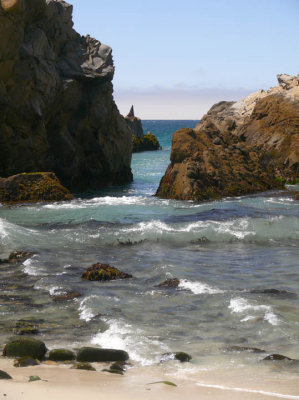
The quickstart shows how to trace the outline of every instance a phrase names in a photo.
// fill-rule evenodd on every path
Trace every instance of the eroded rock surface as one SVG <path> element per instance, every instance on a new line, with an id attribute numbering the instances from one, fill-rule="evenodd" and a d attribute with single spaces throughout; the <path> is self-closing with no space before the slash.
<path id="1" fill-rule="evenodd" d="M 195 129 L 182 129 L 175 133 L 172 140 L 171 163 L 160 183 L 157 193 L 159 197 L 189 200 L 207 200 L 220 198 L 226 196 L 238 196 L 282 187 L 281 182 L 285 180 L 292 182 L 298 180 L 299 176 L 299 78 L 286 75 L 278 75 L 279 85 L 266 91 L 261 90 L 246 97 L 236 102 L 221 102 L 214 105 L 202 119 Z"/>
<path id="2" fill-rule="evenodd" d="M 81 36 L 73 29 L 72 14 L 72 6 L 61 0 L 0 0 L 0 176 L 7 177 L 21 172 L 48 171 L 55 172 L 64 185 L 73 190 L 97 189 L 109 183 L 122 183 L 130 181 L 132 177 L 130 166 L 131 156 L 131 133 L 124 119 L 119 113 L 112 96 L 113 89 L 112 82 L 114 70 L 111 48 L 88 36 Z"/>

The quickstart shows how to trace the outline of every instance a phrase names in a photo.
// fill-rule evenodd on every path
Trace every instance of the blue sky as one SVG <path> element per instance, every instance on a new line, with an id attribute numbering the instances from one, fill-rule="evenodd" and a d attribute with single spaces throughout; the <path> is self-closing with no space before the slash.
<path id="1" fill-rule="evenodd" d="M 299 0 L 152 0 L 148 1 L 140 0 L 69 0 L 74 6 L 74 15 L 75 29 L 81 34 L 89 34 L 112 47 L 116 71 L 114 81 L 114 96 L 121 113 L 126 114 L 133 103 L 137 115 L 144 119 L 198 119 L 216 102 L 222 100 L 233 100 L 261 88 L 265 89 L 276 85 L 276 74 L 281 73 L 297 74 L 299 70 L 299 54 L 298 50 L 299 28 Z"/>

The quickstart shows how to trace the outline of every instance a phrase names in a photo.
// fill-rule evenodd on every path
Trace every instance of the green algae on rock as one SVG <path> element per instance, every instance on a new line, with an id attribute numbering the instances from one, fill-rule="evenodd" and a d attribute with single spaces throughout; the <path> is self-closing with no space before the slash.
<path id="1" fill-rule="evenodd" d="M 79 362 L 81 363 L 77 363 L 72 366 L 71 369 L 85 370 L 88 371 L 96 371 L 96 370 L 90 363 L 86 362 Z"/>
<path id="2" fill-rule="evenodd" d="M 23 367 L 36 366 L 40 364 L 36 359 L 29 356 L 25 356 L 20 358 L 14 361 L 14 367 Z"/>
<path id="3" fill-rule="evenodd" d="M 79 350 L 77 354 L 77 361 L 82 362 L 107 362 L 126 361 L 130 358 L 127 352 L 122 350 L 108 349 L 97 348 L 89 347 L 84 347 L 80 349 Z"/>
<path id="4" fill-rule="evenodd" d="M 49 356 L 49 360 L 52 361 L 71 361 L 75 359 L 76 357 L 74 353 L 74 352 L 71 351 L 66 349 L 54 349 L 50 351 Z"/>
<path id="5" fill-rule="evenodd" d="M 132 275 L 126 273 L 121 271 L 114 267 L 107 264 L 98 263 L 93 265 L 84 272 L 83 271 L 82 278 L 84 279 L 92 281 L 106 281 L 120 279 L 125 279 L 132 278 Z"/>
<path id="6" fill-rule="evenodd" d="M 141 138 L 138 137 L 134 135 L 132 137 L 133 149 L 133 153 L 136 152 L 150 151 L 159 150 L 161 147 L 157 138 L 151 133 L 149 132 L 146 134 Z"/>
<path id="7" fill-rule="evenodd" d="M 0 202 L 6 204 L 13 204 L 29 202 L 37 202 L 56 201 L 69 200 L 74 199 L 69 190 L 62 186 L 55 174 L 51 172 L 38 172 L 34 173 L 24 173 L 12 176 L 8 178 L 0 178 Z"/>
<path id="8" fill-rule="evenodd" d="M 28 337 L 13 337 L 5 346 L 3 352 L 3 356 L 8 357 L 22 357 L 27 356 L 31 357 L 35 359 L 42 360 L 47 350 L 45 345 L 42 341 Z"/>
<path id="9" fill-rule="evenodd" d="M 36 325 L 34 325 L 31 321 L 21 320 L 17 322 L 14 329 L 13 328 L 13 333 L 17 335 L 35 335 L 39 333 L 39 331 Z"/>

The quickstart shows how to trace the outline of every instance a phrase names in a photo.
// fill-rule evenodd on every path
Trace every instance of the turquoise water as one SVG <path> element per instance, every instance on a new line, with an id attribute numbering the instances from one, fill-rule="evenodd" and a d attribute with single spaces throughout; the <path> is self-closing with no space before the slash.
<path id="1" fill-rule="evenodd" d="M 160 180 L 169 162 L 172 132 L 182 127 L 194 127 L 198 121 L 143 121 L 144 129 L 155 134 L 163 147 L 162 151 L 133 154 L 132 164 L 134 183 L 120 187 L 110 187 L 104 191 L 81 196 L 70 202 L 30 205 L 11 208 L 0 206 L 0 258 L 4 258 L 13 250 L 29 250 L 37 253 L 19 266 L 0 265 L 0 339 L 4 344 L 18 319 L 26 317 L 43 321 L 40 335 L 49 347 L 64 346 L 72 348 L 87 344 L 128 350 L 133 365 L 156 365 L 164 352 L 185 351 L 193 355 L 192 366 L 200 368 L 237 368 L 241 365 L 265 368 L 261 362 L 264 355 L 229 351 L 228 346 L 236 345 L 263 348 L 268 353 L 281 353 L 292 358 L 299 358 L 299 270 L 298 265 L 299 219 L 298 204 L 287 191 L 272 192 L 252 196 L 202 203 L 157 199 L 154 195 Z M 109 263 L 134 276 L 131 280 L 101 283 L 82 281 L 81 274 L 87 267 L 96 262 Z M 55 303 L 52 296 L 70 291 L 80 292 L 82 297 L 63 303 Z M 176 277 L 182 280 L 178 289 L 163 289 L 156 286 L 169 277 Z M 269 288 L 281 292 L 265 292 Z"/>

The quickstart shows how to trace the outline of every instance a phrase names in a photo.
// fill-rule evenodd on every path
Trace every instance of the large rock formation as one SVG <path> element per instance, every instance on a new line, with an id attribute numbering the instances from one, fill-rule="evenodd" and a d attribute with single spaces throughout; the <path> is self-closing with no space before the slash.
<path id="1" fill-rule="evenodd" d="M 138 138 L 142 139 L 144 137 L 144 133 L 141 120 L 139 119 L 141 118 L 136 117 L 134 111 L 134 107 L 132 104 L 132 106 L 129 113 L 125 118 L 126 121 L 128 125 L 131 129 L 133 135 L 134 135 Z"/>
<path id="2" fill-rule="evenodd" d="M 97 189 L 109 183 L 122 183 L 130 181 L 132 177 L 130 166 L 131 156 L 131 133 L 124 119 L 119 113 L 112 96 L 113 89 L 112 82 L 114 71 L 111 48 L 88 36 L 84 37 L 74 31 L 72 19 L 72 6 L 61 0 L 0 0 L 0 176 L 5 177 L 21 172 L 44 171 L 54 171 L 64 184 L 73 190 Z"/>
<path id="3" fill-rule="evenodd" d="M 236 102 L 221 102 L 213 106 L 194 129 L 182 129 L 174 134 L 172 142 L 171 163 L 160 183 L 157 193 L 160 197 L 180 199 L 206 200 L 229 196 L 242 195 L 281 187 L 281 180 L 295 181 L 299 179 L 299 77 L 294 77 L 287 75 L 278 75 L 279 86 L 272 88 L 267 91 L 258 91 Z"/>

